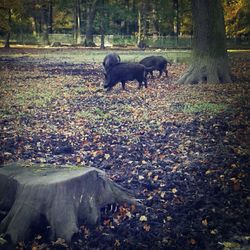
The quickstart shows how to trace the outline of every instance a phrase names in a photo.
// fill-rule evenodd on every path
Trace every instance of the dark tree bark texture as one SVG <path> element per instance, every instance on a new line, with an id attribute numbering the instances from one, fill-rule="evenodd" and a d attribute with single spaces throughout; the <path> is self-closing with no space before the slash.
<path id="1" fill-rule="evenodd" d="M 105 28 L 104 21 L 105 23 L 104 19 L 106 18 L 106 13 L 104 0 L 102 0 L 101 3 L 101 5 L 103 13 L 103 17 L 100 22 L 100 26 L 101 42 L 100 47 L 101 49 L 105 49 Z"/>
<path id="2" fill-rule="evenodd" d="M 13 243 L 29 239 L 32 226 L 40 221 L 40 217 L 45 218 L 50 227 L 50 231 L 51 241 L 61 237 L 69 242 L 74 234 L 78 232 L 78 227 L 81 223 L 94 224 L 99 221 L 101 208 L 108 204 L 125 202 L 130 203 L 137 203 L 126 190 L 107 179 L 103 172 L 95 168 L 83 167 L 63 167 L 57 168 L 47 165 L 46 167 L 38 165 L 26 168 L 24 163 L 13 163 L 0 168 L 0 212 L 6 214 L 0 224 L 0 232 L 4 233 L 10 237 Z"/>
<path id="3" fill-rule="evenodd" d="M 221 1 L 217 0 L 213 1 L 201 0 L 192 0 L 193 29 L 193 53 L 192 64 L 186 73 L 179 79 L 177 83 L 182 84 L 211 83 L 217 84 L 218 83 L 229 83 L 231 80 L 229 72 L 228 57 L 226 49 L 225 30 L 223 12 Z"/>
<path id="4" fill-rule="evenodd" d="M 147 26 L 146 18 L 148 10 L 148 2 L 144 1 L 143 1 L 139 4 L 138 15 L 138 37 L 137 46 L 140 48 L 144 49 L 146 46 L 145 40 L 146 36 L 146 32 Z"/>
<path id="5" fill-rule="evenodd" d="M 9 30 L 7 32 L 4 44 L 4 48 L 8 48 L 6 49 L 10 48 L 10 42 L 11 28 L 11 11 L 12 10 L 8 9 L 8 18 Z"/>
<path id="6" fill-rule="evenodd" d="M 74 33 L 75 43 L 77 44 L 81 44 L 82 40 L 81 42 L 81 4 L 79 0 L 75 0 L 74 5 Z"/>
<path id="7" fill-rule="evenodd" d="M 96 46 L 93 40 L 93 25 L 97 9 L 97 2 L 100 0 L 92 0 L 87 11 L 86 29 L 86 33 L 85 46 L 90 47 L 94 47 Z"/>
<path id="8" fill-rule="evenodd" d="M 49 41 L 48 24 L 48 7 L 46 3 L 43 3 L 42 7 L 41 8 L 41 15 L 42 23 L 43 39 L 43 44 L 45 45 L 49 45 Z"/>
<path id="9" fill-rule="evenodd" d="M 52 0 L 49 0 L 48 3 L 49 4 L 48 11 L 49 12 L 48 15 L 48 33 L 51 34 L 53 33 L 53 4 Z"/>

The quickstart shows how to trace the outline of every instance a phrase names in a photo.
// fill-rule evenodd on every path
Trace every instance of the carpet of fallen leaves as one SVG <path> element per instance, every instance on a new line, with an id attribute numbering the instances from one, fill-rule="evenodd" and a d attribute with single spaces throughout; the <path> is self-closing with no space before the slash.
<path id="1" fill-rule="evenodd" d="M 148 78 L 149 87 L 138 90 L 136 82 L 129 82 L 126 86 L 127 90 L 123 92 L 119 83 L 109 92 L 104 91 L 102 86 L 103 74 L 101 63 L 90 63 L 72 64 L 62 60 L 53 61 L 36 55 L 25 54 L 16 58 L 12 55 L 0 57 L 1 88 L 0 92 L 1 130 L 1 163 L 20 160 L 44 164 L 73 164 L 79 166 L 91 166 L 104 170 L 113 181 L 134 192 L 135 197 L 141 200 L 142 207 L 114 204 L 103 208 L 101 223 L 95 227 L 81 225 L 79 233 L 69 246 L 62 238 L 50 243 L 43 232 L 38 233 L 27 243 L 20 242 L 16 248 L 21 249 L 184 249 L 249 249 L 250 233 L 249 207 L 250 203 L 249 160 L 249 132 L 250 100 L 249 96 L 250 62 L 249 57 L 231 57 L 233 84 L 217 85 L 210 84 L 184 86 L 175 84 L 176 79 L 186 70 L 187 65 L 174 63 L 169 69 L 169 78 Z"/>

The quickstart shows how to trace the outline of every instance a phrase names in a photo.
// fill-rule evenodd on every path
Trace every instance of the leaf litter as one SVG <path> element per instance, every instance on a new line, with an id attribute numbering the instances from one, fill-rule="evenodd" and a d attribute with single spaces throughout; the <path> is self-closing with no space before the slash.
<path id="1" fill-rule="evenodd" d="M 135 195 L 142 203 L 143 207 L 113 204 L 103 209 L 101 223 L 95 227 L 81 225 L 79 233 L 69 246 L 62 238 L 52 243 L 42 234 L 32 239 L 24 246 L 28 249 L 65 249 L 69 248 L 76 249 L 220 249 L 249 246 L 249 201 L 249 85 L 247 71 L 239 71 L 242 65 L 249 67 L 249 62 L 233 58 L 232 65 L 233 78 L 237 81 L 232 84 L 218 85 L 181 86 L 174 83 L 187 67 L 185 64 L 174 64 L 169 69 L 169 78 L 148 78 L 149 88 L 138 90 L 135 82 L 127 83 L 125 92 L 118 83 L 110 93 L 102 89 L 103 76 L 101 64 L 95 63 L 72 64 L 60 61 L 50 61 L 38 57 L 34 58 L 27 56 L 18 58 L 0 57 L 1 75 L 1 163 L 22 160 L 32 163 L 71 164 L 78 166 L 91 166 L 104 170 L 112 180 L 133 191 Z M 23 249 L 21 242 L 16 248 Z"/>

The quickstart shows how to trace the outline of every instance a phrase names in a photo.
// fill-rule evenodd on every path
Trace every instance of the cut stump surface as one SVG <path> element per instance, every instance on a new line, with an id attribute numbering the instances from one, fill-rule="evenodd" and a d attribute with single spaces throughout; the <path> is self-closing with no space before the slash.
<path id="1" fill-rule="evenodd" d="M 27 240 L 29 238 L 32 225 L 40 220 L 41 216 L 44 216 L 50 227 L 50 236 L 52 240 L 60 237 L 69 242 L 74 234 L 78 232 L 80 223 L 96 224 L 100 218 L 101 208 L 108 204 L 125 202 L 130 203 L 138 203 L 127 191 L 110 180 L 105 176 L 104 172 L 94 168 L 88 167 L 62 167 L 58 168 L 48 165 L 35 165 L 26 168 L 24 163 L 13 163 L 0 168 L 0 211 L 7 213 L 0 225 L 0 232 L 7 234 L 11 237 L 11 241 L 15 243 L 19 241 Z"/>

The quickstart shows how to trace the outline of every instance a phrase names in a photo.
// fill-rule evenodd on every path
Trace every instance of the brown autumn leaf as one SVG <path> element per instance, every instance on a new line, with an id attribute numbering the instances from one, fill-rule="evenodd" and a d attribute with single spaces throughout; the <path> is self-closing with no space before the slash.
<path id="1" fill-rule="evenodd" d="M 150 225 L 146 224 L 144 224 L 143 229 L 147 232 L 149 232 L 151 228 Z"/>
<path id="2" fill-rule="evenodd" d="M 190 244 L 192 245 L 196 245 L 197 243 L 198 242 L 194 239 L 192 237 L 189 241 Z"/>
<path id="3" fill-rule="evenodd" d="M 202 225 L 207 226 L 208 224 L 208 223 L 207 219 L 203 219 L 205 220 L 202 220 Z"/>

